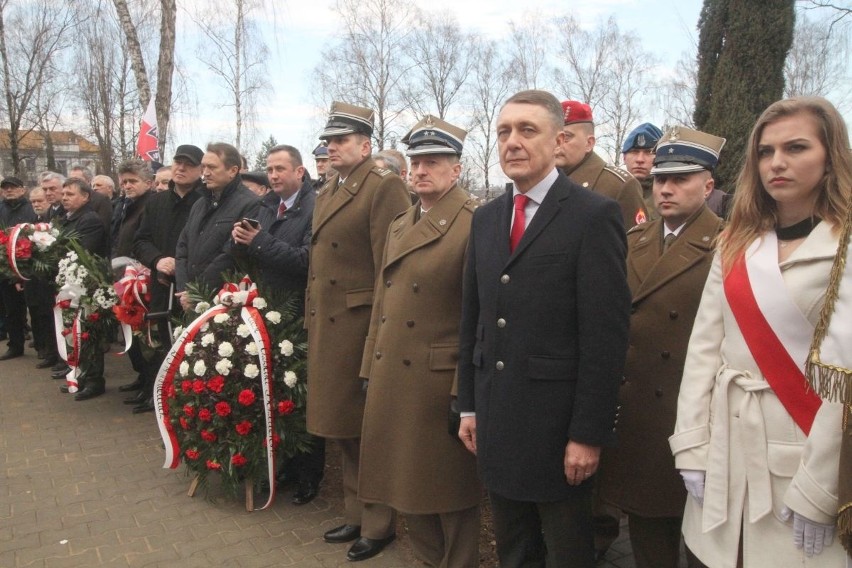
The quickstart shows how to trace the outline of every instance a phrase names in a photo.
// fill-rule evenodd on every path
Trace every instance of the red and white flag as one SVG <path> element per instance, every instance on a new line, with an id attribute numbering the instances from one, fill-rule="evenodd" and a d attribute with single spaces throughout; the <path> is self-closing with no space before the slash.
<path id="1" fill-rule="evenodd" d="M 141 126 L 137 142 L 137 154 L 145 161 L 160 161 L 158 135 L 156 114 L 154 97 L 151 97 L 146 110 L 142 118 Z"/>

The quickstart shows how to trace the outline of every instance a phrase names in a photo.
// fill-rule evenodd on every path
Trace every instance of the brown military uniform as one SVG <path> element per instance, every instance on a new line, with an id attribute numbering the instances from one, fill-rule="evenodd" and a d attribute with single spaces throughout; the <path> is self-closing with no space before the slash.
<path id="1" fill-rule="evenodd" d="M 385 503 L 402 512 L 423 514 L 455 511 L 476 506 L 481 496 L 476 470 L 476 459 L 447 431 L 448 411 L 458 357 L 458 340 L 465 255 L 474 207 L 466 193 L 456 185 L 419 220 L 419 203 L 392 221 L 381 274 L 382 287 L 377 290 L 360 376 L 370 378 L 363 428 L 359 499 Z"/>
<path id="2" fill-rule="evenodd" d="M 574 182 L 595 192 L 613 199 L 618 202 L 622 210 L 625 230 L 629 230 L 634 226 L 647 220 L 647 213 L 640 184 L 631 174 L 626 171 L 608 164 L 592 150 L 576 167 L 564 173 Z"/>
<path id="3" fill-rule="evenodd" d="M 339 175 L 333 176 L 317 196 L 313 219 L 313 231 L 306 299 L 305 325 L 308 330 L 308 379 L 307 428 L 313 434 L 329 438 L 352 439 L 360 437 L 365 398 L 358 372 L 368 329 L 375 281 L 378 274 L 390 220 L 410 205 L 407 189 L 399 177 L 376 166 L 370 158 L 353 170 L 343 184 L 338 188 Z"/>
<path id="4" fill-rule="evenodd" d="M 648 217 L 648 222 L 659 218 L 659 214 L 656 209 L 653 194 L 653 176 L 649 175 L 644 180 L 639 181 L 642 192 L 642 195 Z"/>
<path id="5" fill-rule="evenodd" d="M 633 300 L 628 354 L 620 394 L 619 441 L 617 447 L 603 450 L 599 477 L 599 495 L 605 501 L 628 513 L 644 517 L 665 517 L 679 519 L 683 513 L 686 496 L 683 482 L 675 467 L 668 441 L 676 420 L 677 402 L 685 357 L 693 323 L 713 257 L 713 243 L 723 223 L 705 205 L 692 216 L 667 251 L 663 255 L 663 220 L 659 219 L 633 228 L 628 234 L 627 274 Z M 667 561 L 651 561 L 653 566 L 666 566 Z M 680 523 L 675 521 L 675 535 L 679 534 Z"/>

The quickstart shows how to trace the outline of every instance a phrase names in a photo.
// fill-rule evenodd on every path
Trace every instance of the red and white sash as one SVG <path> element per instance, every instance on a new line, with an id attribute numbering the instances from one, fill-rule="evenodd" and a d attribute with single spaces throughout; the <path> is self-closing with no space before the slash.
<path id="1" fill-rule="evenodd" d="M 790 296 L 778 265 L 777 238 L 773 231 L 752 243 L 743 256 L 737 259 L 724 281 L 725 294 L 741 332 L 752 355 L 765 378 L 787 411 L 805 434 L 809 433 L 821 400 L 808 386 L 804 371 L 814 331 L 814 327 L 801 312 Z"/>

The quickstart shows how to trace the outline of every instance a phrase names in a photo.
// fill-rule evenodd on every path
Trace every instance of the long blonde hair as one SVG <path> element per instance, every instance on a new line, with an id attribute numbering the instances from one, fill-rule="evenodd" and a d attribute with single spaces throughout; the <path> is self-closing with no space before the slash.
<path id="1" fill-rule="evenodd" d="M 758 167 L 758 147 L 764 127 L 782 118 L 802 113 L 810 114 L 817 122 L 820 140 L 826 151 L 826 172 L 819 184 L 818 193 L 813 215 L 831 223 L 837 231 L 845 218 L 852 191 L 852 158 L 850 154 L 847 126 L 836 108 L 826 99 L 819 97 L 795 97 L 774 102 L 761 114 L 749 137 L 744 163 L 736 182 L 736 189 L 729 221 L 719 240 L 719 248 L 725 274 L 729 270 L 735 260 L 757 238 L 764 233 L 775 228 L 777 220 L 777 206 L 775 200 L 764 190 Z"/>

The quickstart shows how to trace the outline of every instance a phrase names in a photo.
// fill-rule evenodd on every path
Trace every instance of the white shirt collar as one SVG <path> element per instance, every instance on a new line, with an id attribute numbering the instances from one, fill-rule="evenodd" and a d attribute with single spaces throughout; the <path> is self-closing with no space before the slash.
<path id="1" fill-rule="evenodd" d="M 538 204 L 541 204 L 551 187 L 555 182 L 558 177 L 558 171 L 554 166 L 553 170 L 538 183 L 525 193 L 528 198 Z M 516 186 L 513 189 L 513 197 L 520 194 L 520 193 Z"/>

